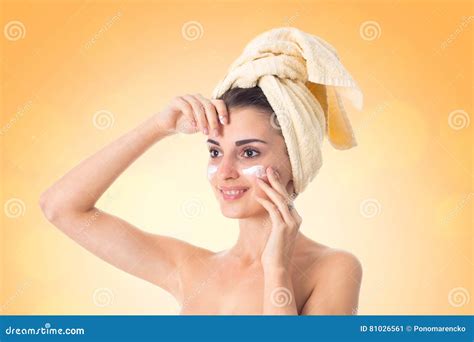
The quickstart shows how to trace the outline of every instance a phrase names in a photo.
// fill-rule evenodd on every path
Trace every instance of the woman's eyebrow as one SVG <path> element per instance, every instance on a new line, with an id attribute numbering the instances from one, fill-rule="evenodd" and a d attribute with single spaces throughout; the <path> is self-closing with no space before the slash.
<path id="1" fill-rule="evenodd" d="M 244 140 L 236 141 L 235 144 L 237 146 L 239 146 L 247 144 L 253 142 L 260 142 L 266 144 L 268 143 L 264 141 L 259 139 L 246 139 Z M 219 142 L 216 141 L 211 139 L 208 139 L 207 142 L 215 145 L 220 146 Z"/>

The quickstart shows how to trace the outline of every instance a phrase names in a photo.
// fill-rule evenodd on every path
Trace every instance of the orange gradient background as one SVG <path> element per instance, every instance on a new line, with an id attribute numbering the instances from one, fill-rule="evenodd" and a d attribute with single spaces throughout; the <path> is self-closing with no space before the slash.
<path id="1" fill-rule="evenodd" d="M 294 204 L 304 220 L 301 231 L 320 243 L 350 251 L 360 259 L 364 272 L 358 314 L 473 314 L 473 240 L 472 223 L 473 197 L 472 180 L 472 45 L 473 29 L 472 4 L 468 1 L 397 1 L 115 1 L 1 1 L 1 188 L 1 250 L 0 314 L 178 314 L 179 308 L 171 295 L 155 286 L 108 265 L 69 239 L 44 218 L 38 204 L 40 194 L 72 167 L 164 107 L 173 96 L 199 92 L 207 97 L 245 45 L 256 35 L 274 27 L 293 26 L 323 38 L 336 48 L 342 61 L 364 93 L 364 109 L 360 112 L 346 106 L 359 146 L 345 151 L 334 150 L 326 140 L 323 148 L 324 164 L 316 178 Z M 140 228 L 154 233 L 173 236 L 216 251 L 232 246 L 238 234 L 238 222 L 223 217 L 205 176 L 208 156 L 204 134 L 171 136 L 155 145 L 124 172 L 96 204 L 99 208 L 119 216 Z M 92 119 L 98 111 L 107 111 L 110 119 L 100 130 Z M 19 38 L 5 28 L 14 20 L 23 23 Z"/>

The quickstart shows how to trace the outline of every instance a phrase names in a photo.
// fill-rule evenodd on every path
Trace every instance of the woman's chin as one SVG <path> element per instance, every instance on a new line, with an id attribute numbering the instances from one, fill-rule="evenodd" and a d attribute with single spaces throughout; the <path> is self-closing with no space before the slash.
<path id="1" fill-rule="evenodd" d="M 247 216 L 247 210 L 245 210 L 239 206 L 230 206 L 225 205 L 221 206 L 221 211 L 224 216 L 228 218 L 242 218 L 246 216 Z"/>
<path id="2" fill-rule="evenodd" d="M 224 216 L 228 218 L 240 219 L 247 218 L 253 216 L 260 214 L 259 213 L 258 207 L 252 208 L 254 209 L 247 207 L 249 206 L 242 206 L 236 205 L 234 206 L 226 204 L 221 204 L 221 211 L 223 215 Z"/>

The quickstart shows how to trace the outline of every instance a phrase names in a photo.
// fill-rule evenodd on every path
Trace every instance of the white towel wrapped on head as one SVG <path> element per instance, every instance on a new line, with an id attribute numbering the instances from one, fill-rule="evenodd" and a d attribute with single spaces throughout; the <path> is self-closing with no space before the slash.
<path id="1" fill-rule="evenodd" d="M 300 194 L 314 178 L 322 165 L 321 145 L 325 135 L 336 149 L 347 149 L 357 145 L 352 128 L 343 106 L 341 96 L 347 98 L 360 111 L 363 104 L 363 93 L 341 63 L 336 50 L 331 45 L 320 38 L 292 27 L 283 27 L 269 30 L 259 35 L 249 42 L 240 56 L 233 62 L 224 78 L 213 91 L 212 98 L 217 99 L 229 89 L 237 87 L 244 88 L 259 86 L 262 90 L 271 106 L 279 122 L 288 151 L 296 194 Z"/>

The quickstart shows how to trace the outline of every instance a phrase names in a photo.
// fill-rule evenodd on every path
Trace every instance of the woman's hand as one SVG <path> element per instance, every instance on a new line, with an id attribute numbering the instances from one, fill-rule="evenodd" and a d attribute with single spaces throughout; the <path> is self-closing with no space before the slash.
<path id="1" fill-rule="evenodd" d="M 261 260 L 264 270 L 269 268 L 276 269 L 282 268 L 286 270 L 289 265 L 293 252 L 295 240 L 302 222 L 302 219 L 294 207 L 290 209 L 288 205 L 293 205 L 292 199 L 287 192 L 283 184 L 281 183 L 277 174 L 272 168 L 267 168 L 267 175 L 270 182 L 270 185 L 260 178 L 257 179 L 258 184 L 268 196 L 270 200 L 258 197 L 257 200 L 269 213 L 271 221 L 271 232 L 261 257 Z"/>
<path id="2" fill-rule="evenodd" d="M 189 95 L 179 96 L 172 99 L 168 106 L 161 112 L 156 115 L 158 126 L 163 129 L 170 132 L 179 132 L 188 134 L 196 133 L 199 129 L 206 135 L 218 136 L 219 130 L 218 119 L 222 125 L 229 123 L 229 115 L 225 104 L 223 100 L 208 99 L 199 94 Z"/>

